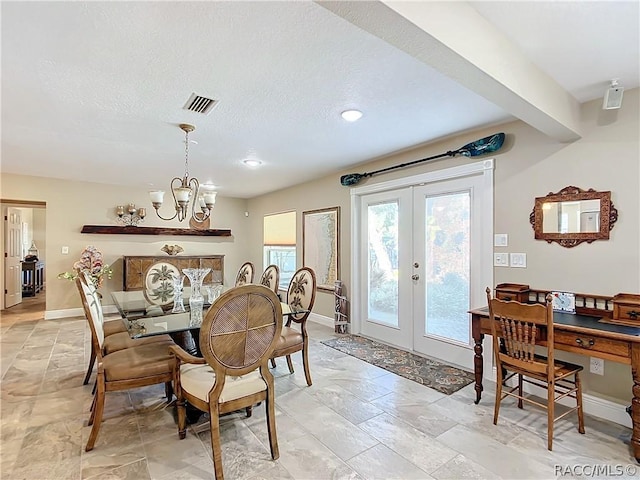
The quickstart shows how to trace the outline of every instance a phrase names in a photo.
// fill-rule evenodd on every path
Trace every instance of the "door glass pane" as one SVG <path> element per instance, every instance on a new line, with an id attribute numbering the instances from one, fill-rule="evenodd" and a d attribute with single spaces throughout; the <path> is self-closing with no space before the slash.
<path id="1" fill-rule="evenodd" d="M 368 206 L 368 318 L 398 327 L 398 240 L 399 206 L 397 201 Z"/>
<path id="2" fill-rule="evenodd" d="M 469 309 L 470 287 L 470 192 L 462 192 L 426 198 L 425 265 L 426 278 L 425 333 L 430 336 L 437 336 L 466 344 L 470 343 Z"/>

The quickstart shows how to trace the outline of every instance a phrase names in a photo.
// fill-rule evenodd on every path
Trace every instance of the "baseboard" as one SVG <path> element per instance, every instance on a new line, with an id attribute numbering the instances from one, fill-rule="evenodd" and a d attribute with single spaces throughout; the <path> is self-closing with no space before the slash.
<path id="1" fill-rule="evenodd" d="M 81 308 L 74 308 L 72 309 L 50 310 L 45 311 L 44 315 L 44 319 L 47 320 L 64 318 L 77 317 L 84 317 L 84 310 Z M 107 314 L 118 313 L 117 308 L 113 305 L 103 305 L 103 313 Z"/>
<path id="2" fill-rule="evenodd" d="M 311 313 L 308 318 L 309 320 L 310 321 L 326 326 L 332 329 L 334 329 L 334 319 L 329 317 L 313 313 Z"/>
<path id="3" fill-rule="evenodd" d="M 609 400 L 589 394 L 583 393 L 583 408 L 585 413 L 606 420 L 610 421 L 632 429 L 632 421 L 626 410 L 627 405 Z M 523 387 L 526 392 L 544 399 L 546 399 L 547 394 L 545 389 L 537 386 L 525 383 Z M 575 400 L 568 398 L 564 398 L 556 402 L 569 407 L 575 406 Z M 494 374 L 496 373 L 494 367 Z"/>

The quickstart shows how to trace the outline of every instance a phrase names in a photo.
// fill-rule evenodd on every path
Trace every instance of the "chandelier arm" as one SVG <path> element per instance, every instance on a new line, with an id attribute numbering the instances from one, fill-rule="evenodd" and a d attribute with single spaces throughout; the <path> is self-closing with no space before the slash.
<path id="1" fill-rule="evenodd" d="M 196 222 L 201 223 L 205 221 L 209 217 L 210 213 L 208 209 L 205 211 L 201 209 L 201 212 L 196 212 L 196 203 L 200 207 L 199 203 L 199 199 L 200 187 L 199 182 L 197 178 L 194 177 L 189 180 L 189 186 L 194 193 L 193 198 L 193 202 L 191 207 L 192 213 L 192 217 Z"/>
<path id="2" fill-rule="evenodd" d="M 174 219 L 178 216 L 180 209 L 179 205 L 175 196 L 174 188 L 173 185 L 175 181 L 182 182 L 182 181 L 183 180 L 178 177 L 174 177 L 170 183 L 170 187 L 174 202 L 175 214 L 171 217 L 167 218 L 160 215 L 159 211 L 159 207 L 155 208 L 157 216 L 161 219 L 167 221 L 173 220 Z M 180 218 L 179 221 L 181 221 Z"/>

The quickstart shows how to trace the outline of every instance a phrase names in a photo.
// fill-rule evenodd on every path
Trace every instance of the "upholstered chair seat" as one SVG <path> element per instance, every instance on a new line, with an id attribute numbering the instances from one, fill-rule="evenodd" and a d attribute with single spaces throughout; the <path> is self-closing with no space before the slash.
<path id="1" fill-rule="evenodd" d="M 153 376 L 160 375 L 171 370 L 173 363 L 172 357 L 169 351 L 169 346 L 174 344 L 174 342 L 157 343 L 139 346 L 118 351 L 108 355 L 102 359 L 102 366 L 104 371 L 106 382 L 142 379 Z"/>
<path id="2" fill-rule="evenodd" d="M 129 348 L 156 343 L 174 343 L 169 335 L 160 335 L 141 338 L 132 339 L 128 332 L 120 332 L 105 337 L 103 345 L 103 352 L 106 356 L 115 352 Z"/>
<path id="3" fill-rule="evenodd" d="M 111 320 L 103 322 L 103 326 L 105 337 L 107 337 L 117 333 L 126 333 L 127 329 L 124 323 L 121 319 L 116 320 Z"/>
<path id="4" fill-rule="evenodd" d="M 180 368 L 181 387 L 204 402 L 208 402 L 210 389 L 215 382 L 215 373 L 209 365 L 204 365 L 182 364 Z M 237 377 L 231 376 L 227 376 L 223 389 L 218 399 L 218 403 L 222 403 L 248 396 L 267 390 L 267 386 L 258 369 L 247 374 Z"/>
<path id="5" fill-rule="evenodd" d="M 304 342 L 304 338 L 302 334 L 298 329 L 290 327 L 283 326 L 282 333 L 278 339 L 274 350 L 277 351 L 302 344 Z"/>

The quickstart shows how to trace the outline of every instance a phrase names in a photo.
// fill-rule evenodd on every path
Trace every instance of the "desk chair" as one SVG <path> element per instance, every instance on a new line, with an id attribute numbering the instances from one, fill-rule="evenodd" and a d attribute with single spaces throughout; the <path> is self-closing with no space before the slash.
<path id="1" fill-rule="evenodd" d="M 286 324 L 283 328 L 272 355 L 271 364 L 275 368 L 275 357 L 286 356 L 288 366 L 290 373 L 295 373 L 290 355 L 298 351 L 302 351 L 303 364 L 307 386 L 312 386 L 312 381 L 309 368 L 308 353 L 308 335 L 306 329 L 306 322 L 314 305 L 316 290 L 316 279 L 315 272 L 310 267 L 303 267 L 296 271 L 289 284 L 287 296 L 287 304 L 293 309 L 309 310 L 305 313 L 288 315 Z M 292 327 L 292 323 L 298 324 L 300 328 Z"/>
<path id="2" fill-rule="evenodd" d="M 259 283 L 265 286 L 271 290 L 278 296 L 279 281 L 280 277 L 279 267 L 274 264 L 267 266 L 262 275 Z"/>
<path id="3" fill-rule="evenodd" d="M 117 351 L 103 356 L 105 338 L 102 323 L 102 310 L 98 293 L 86 272 L 82 272 L 76 279 L 76 284 L 80 292 L 84 310 L 90 326 L 92 337 L 92 345 L 96 353 L 97 365 L 96 391 L 88 423 L 92 428 L 85 448 L 87 452 L 93 449 L 99 432 L 104 409 L 105 395 L 107 391 L 123 390 L 165 382 L 167 398 L 171 399 L 172 393 L 171 382 L 173 378 L 172 371 L 173 362 L 169 350 L 169 346 L 174 344 L 172 340 L 141 345 Z"/>
<path id="4" fill-rule="evenodd" d="M 275 422 L 274 381 L 267 364 L 282 328 L 282 308 L 275 293 L 262 285 L 244 285 L 230 290 L 221 295 L 207 312 L 200 330 L 200 347 L 204 358 L 191 356 L 177 345 L 170 348 L 175 357 L 174 366 L 174 382 L 177 399 L 179 438 L 184 439 L 186 435 L 186 400 L 190 405 L 210 414 L 210 430 L 215 476 L 216 480 L 223 480 L 222 458 L 220 440 L 219 415 L 249 407 L 262 401 L 266 401 L 266 413 L 271 455 L 274 460 L 279 457 Z"/>
<path id="5" fill-rule="evenodd" d="M 548 419 L 547 431 L 548 450 L 552 450 L 553 432 L 553 423 L 576 410 L 578 417 L 578 432 L 585 434 L 582 400 L 582 391 L 579 373 L 584 367 L 554 360 L 554 334 L 551 295 L 547 295 L 545 304 L 525 304 L 514 301 L 505 301 L 491 298 L 491 290 L 486 288 L 497 373 L 495 407 L 493 424 L 497 424 L 501 401 L 509 395 L 518 399 L 518 408 L 523 408 L 523 400 L 547 409 Z M 523 395 L 523 381 L 547 389 L 547 403 L 543 404 Z M 575 398 L 576 406 L 555 418 L 555 402 L 565 397 Z M 515 376 L 519 379 L 516 386 L 503 392 L 504 382 Z M 536 347 L 545 350 L 545 356 L 537 355 L 535 351 Z M 546 346 L 542 347 L 537 341 L 545 340 L 543 332 L 546 332 Z"/>
<path id="6" fill-rule="evenodd" d="M 247 284 L 251 284 L 253 283 L 255 268 L 254 270 L 254 265 L 250 262 L 245 262 L 240 268 L 236 277 L 235 286 L 239 286 Z"/>

